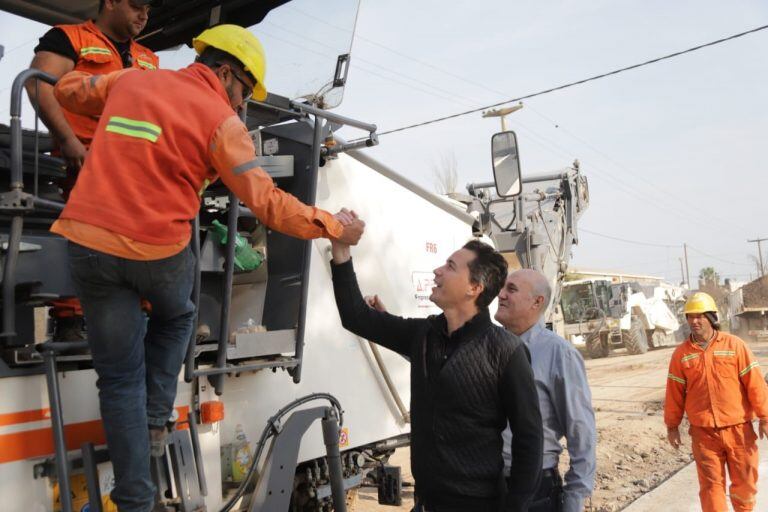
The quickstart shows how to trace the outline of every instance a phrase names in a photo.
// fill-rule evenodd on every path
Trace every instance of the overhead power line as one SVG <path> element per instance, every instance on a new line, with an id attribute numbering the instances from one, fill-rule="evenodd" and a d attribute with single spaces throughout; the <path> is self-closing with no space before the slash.
<path id="1" fill-rule="evenodd" d="M 418 123 L 380 132 L 379 136 L 386 135 L 436 123 L 478 112 L 510 103 L 517 102 L 583 84 L 656 63 L 713 46 L 763 30 L 768 29 L 768 24 L 713 41 L 646 61 L 614 70 L 604 73 L 525 95 L 488 105 Z"/>
<path id="2" fill-rule="evenodd" d="M 633 240 L 618 237 L 597 232 L 582 228 L 579 228 L 579 231 L 603 238 L 630 244 L 643 246 L 664 248 L 669 249 L 682 249 L 684 245 L 678 244 L 661 244 L 657 243 Z M 728 260 L 718 256 L 706 253 L 697 248 L 687 244 L 688 249 L 692 250 L 700 255 L 723 263 L 740 266 L 752 266 L 748 263 L 741 263 L 730 260 Z"/>
<path id="3" fill-rule="evenodd" d="M 662 244 L 647 242 L 626 239 L 604 234 L 588 230 L 583 228 L 579 228 L 579 232 L 585 232 L 595 236 L 631 244 L 638 245 L 654 247 L 667 248 L 681 249 L 683 245 L 679 245 Z"/>
<path id="4" fill-rule="evenodd" d="M 730 260 L 724 259 L 715 255 L 708 254 L 688 244 L 688 248 L 701 255 L 705 257 L 713 259 L 723 263 L 740 266 L 753 266 L 749 263 L 743 263 L 735 262 Z"/>
<path id="5" fill-rule="evenodd" d="M 355 68 L 366 73 L 429 95 L 433 97 L 471 106 L 476 103 L 472 98 L 443 89 L 425 81 L 370 61 L 358 57 L 352 61 Z M 423 68 L 429 68 L 463 82 L 503 97 L 504 93 L 490 87 L 485 83 L 474 81 L 463 75 L 457 74 L 428 62 L 416 58 L 411 54 L 398 51 L 385 44 L 362 36 L 358 33 L 331 23 L 324 19 L 314 16 L 299 9 L 288 7 L 297 13 L 338 30 L 346 31 L 354 35 L 355 40 L 360 40 L 380 48 L 418 64 Z M 633 172 L 593 145 L 568 130 L 561 124 L 549 118 L 528 104 L 528 108 L 566 134 L 586 146 L 619 169 L 625 172 L 628 177 L 642 182 L 657 193 L 664 194 L 674 198 L 676 203 L 692 204 L 687 200 L 680 197 L 647 179 L 643 178 L 641 173 Z M 582 166 L 601 174 L 600 178 L 611 182 L 625 193 L 644 202 L 655 199 L 656 193 L 641 197 L 635 190 L 609 172 L 605 172 L 582 160 Z M 536 142 L 550 152 L 559 152 L 572 157 L 570 150 L 566 150 L 551 140 L 535 132 L 515 119 L 513 122 L 544 142 Z M 685 218 L 696 224 L 707 227 L 710 226 L 687 215 L 687 209 L 683 207 L 670 207 L 670 201 L 655 200 L 661 209 L 672 211 L 681 218 Z M 691 49 L 685 51 L 691 51 L 741 36 L 765 28 L 760 27 Z M 428 87 L 430 91 L 379 73 L 382 70 L 407 80 Z M 725 226 L 726 221 L 708 214 L 709 222 L 713 221 Z M 379 72 L 359 66 L 360 61 L 374 65 Z M 277 28 L 292 33 L 306 39 L 306 35 L 294 32 L 284 27 Z M 313 44 L 331 48 L 320 41 L 313 41 Z M 656 60 L 667 58 L 678 54 L 673 54 Z M 727 223 L 729 228 L 733 223 Z"/>

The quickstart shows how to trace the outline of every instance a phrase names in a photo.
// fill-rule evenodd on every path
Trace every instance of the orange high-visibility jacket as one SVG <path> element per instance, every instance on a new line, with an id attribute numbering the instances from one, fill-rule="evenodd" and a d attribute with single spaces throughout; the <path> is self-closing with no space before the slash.
<path id="1" fill-rule="evenodd" d="M 81 71 L 96 75 L 105 74 L 123 69 L 122 59 L 114 45 L 91 20 L 75 25 L 57 25 L 65 33 L 78 56 L 78 60 L 74 67 L 74 71 Z M 90 144 L 98 122 L 98 116 L 82 116 L 65 109 L 62 112 L 78 138 L 87 148 Z M 130 51 L 133 68 L 149 70 L 156 70 L 159 64 L 159 59 L 152 51 L 132 40 L 130 46 Z"/>
<path id="2" fill-rule="evenodd" d="M 703 427 L 721 427 L 740 424 L 753 419 L 756 414 L 761 419 L 768 419 L 768 395 L 765 381 L 754 356 L 742 339 L 719 331 L 704 351 L 689 338 L 675 349 L 669 366 L 664 409 L 664 421 L 669 428 L 678 428 L 685 412 L 691 425 Z"/>
<path id="3" fill-rule="evenodd" d="M 145 73 L 129 69 L 98 76 L 74 71 L 62 76 L 53 92 L 62 106 L 82 114 L 102 114 L 88 155 L 60 219 L 70 219 L 100 227 L 143 243 L 161 245 L 177 243 L 190 237 L 190 221 L 197 215 L 201 195 L 208 184 L 219 178 L 270 228 L 298 238 L 339 237 L 344 228 L 329 212 L 307 205 L 275 186 L 270 176 L 258 166 L 254 146 L 245 126 L 232 109 L 225 89 L 214 72 L 202 64 L 194 64 L 179 71 L 163 70 Z"/>

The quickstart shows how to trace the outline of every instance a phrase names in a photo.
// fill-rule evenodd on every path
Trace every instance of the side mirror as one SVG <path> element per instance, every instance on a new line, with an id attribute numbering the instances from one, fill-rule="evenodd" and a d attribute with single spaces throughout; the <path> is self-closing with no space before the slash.
<path id="1" fill-rule="evenodd" d="M 494 134 L 491 141 L 492 151 L 492 160 L 495 184 L 498 196 L 503 197 L 512 197 L 520 194 L 522 190 L 519 156 L 517 146 L 516 134 L 512 131 L 507 131 Z"/>

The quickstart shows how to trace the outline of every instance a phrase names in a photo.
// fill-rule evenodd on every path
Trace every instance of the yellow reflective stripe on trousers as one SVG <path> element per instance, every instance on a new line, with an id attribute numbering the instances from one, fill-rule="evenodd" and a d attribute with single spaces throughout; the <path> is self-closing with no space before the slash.
<path id="1" fill-rule="evenodd" d="M 740 377 L 745 375 L 746 374 L 751 370 L 754 368 L 759 367 L 759 362 L 755 361 L 754 361 L 740 372 L 739 375 Z"/>
<path id="2" fill-rule="evenodd" d="M 156 66 L 149 62 L 139 59 L 138 58 L 137 63 L 142 67 L 151 70 L 155 70 Z"/>
<path id="3" fill-rule="evenodd" d="M 84 47 L 80 49 L 80 55 L 96 54 L 107 55 L 111 55 L 112 53 L 108 48 L 98 47 Z"/>
<path id="4" fill-rule="evenodd" d="M 107 131 L 127 136 L 144 139 L 154 143 L 157 141 L 163 130 L 158 126 L 145 121 L 135 120 L 118 116 L 111 116 L 107 125 L 106 130 Z"/>
<path id="5" fill-rule="evenodd" d="M 686 380 L 669 373 L 668 375 L 668 379 L 669 379 L 684 385 L 686 384 Z"/>
<path id="6" fill-rule="evenodd" d="M 746 498 L 734 493 L 731 491 L 729 494 L 731 498 L 732 498 L 742 503 L 749 504 L 753 503 L 757 500 L 754 497 L 750 498 Z"/>

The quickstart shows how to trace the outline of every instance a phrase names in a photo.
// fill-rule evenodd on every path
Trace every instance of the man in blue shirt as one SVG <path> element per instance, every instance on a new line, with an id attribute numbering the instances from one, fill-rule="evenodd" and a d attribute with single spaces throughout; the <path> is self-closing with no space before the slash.
<path id="1" fill-rule="evenodd" d="M 596 464 L 596 430 L 594 414 L 591 403 L 591 394 L 582 357 L 570 343 L 544 327 L 542 318 L 550 302 L 552 293 L 546 278 L 535 270 L 525 269 L 510 273 L 498 297 L 498 308 L 495 319 L 511 332 L 519 336 L 529 348 L 543 424 L 544 442 L 543 471 L 540 485 L 528 512 L 582 512 L 584 499 L 593 492 Z M 563 482 L 558 471 L 559 457 L 562 451 L 560 441 L 565 436 L 571 463 Z M 507 465 L 511 462 L 510 431 L 506 430 L 504 434 L 505 445 L 503 454 Z"/>

